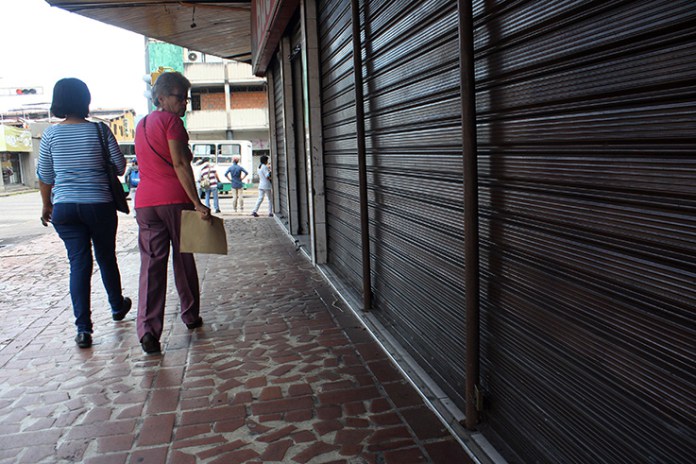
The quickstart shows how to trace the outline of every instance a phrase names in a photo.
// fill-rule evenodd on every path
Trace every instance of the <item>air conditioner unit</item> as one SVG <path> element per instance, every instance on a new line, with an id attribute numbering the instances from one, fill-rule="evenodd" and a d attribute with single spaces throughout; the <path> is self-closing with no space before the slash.
<path id="1" fill-rule="evenodd" d="M 184 62 L 187 63 L 200 63 L 204 62 L 204 54 L 199 52 L 187 49 L 184 49 Z"/>

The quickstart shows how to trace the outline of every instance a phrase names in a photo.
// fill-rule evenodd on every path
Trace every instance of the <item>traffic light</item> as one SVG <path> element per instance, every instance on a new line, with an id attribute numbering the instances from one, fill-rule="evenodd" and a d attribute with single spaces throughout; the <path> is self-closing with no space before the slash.
<path id="1" fill-rule="evenodd" d="M 152 100 L 152 88 L 160 75 L 166 72 L 171 72 L 175 71 L 173 68 L 165 66 L 160 66 L 154 70 L 150 73 L 143 76 L 143 80 L 147 83 L 147 88 L 144 94 L 145 96 L 150 102 L 154 106 L 156 106 Z"/>
<path id="2" fill-rule="evenodd" d="M 33 87 L 29 88 L 17 88 L 15 91 L 16 95 L 34 95 L 42 93 L 39 88 L 36 88 Z"/>
<path id="3" fill-rule="evenodd" d="M 165 72 L 171 72 L 175 71 L 173 68 L 164 66 L 160 66 L 155 70 L 150 73 L 150 74 L 145 76 L 146 82 L 149 76 L 149 81 L 150 85 L 154 85 L 158 77 Z"/>
<path id="4" fill-rule="evenodd" d="M 43 87 L 4 87 L 0 88 L 0 96 L 16 96 L 35 95 L 39 95 L 43 94 Z"/>

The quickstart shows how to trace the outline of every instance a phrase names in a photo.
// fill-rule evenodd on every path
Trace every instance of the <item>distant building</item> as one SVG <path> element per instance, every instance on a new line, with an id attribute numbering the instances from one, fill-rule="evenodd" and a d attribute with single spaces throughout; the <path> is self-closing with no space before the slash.
<path id="1" fill-rule="evenodd" d="M 38 188 L 38 180 L 35 173 L 38 160 L 40 139 L 43 132 L 49 126 L 63 120 L 51 115 L 49 109 L 50 104 L 42 104 L 0 113 L 0 165 L 2 165 L 2 178 L 0 182 L 0 193 L 25 188 Z M 106 123 L 110 128 L 119 142 L 133 141 L 135 132 L 135 110 L 130 108 L 119 108 L 115 109 L 91 109 L 89 119 Z"/>
<path id="2" fill-rule="evenodd" d="M 132 141 L 134 140 L 135 132 L 135 109 L 98 109 L 90 112 L 91 119 L 98 119 L 108 124 L 116 138 L 119 142 Z"/>

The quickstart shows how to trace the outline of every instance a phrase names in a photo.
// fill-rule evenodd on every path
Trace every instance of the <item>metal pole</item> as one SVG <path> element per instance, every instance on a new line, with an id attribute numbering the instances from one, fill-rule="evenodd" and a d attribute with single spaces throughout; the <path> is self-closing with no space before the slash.
<path id="1" fill-rule="evenodd" d="M 364 109 L 363 104 L 364 97 L 363 92 L 362 67 L 362 51 L 360 35 L 360 17 L 358 0 L 351 0 L 352 14 L 352 35 L 355 91 L 356 109 L 356 129 L 359 187 L 359 197 L 361 224 L 362 263 L 363 291 L 363 311 L 369 311 L 372 306 L 371 273 L 369 231 L 369 222 L 367 198 L 366 154 L 365 141 Z"/>
<path id="2" fill-rule="evenodd" d="M 465 427 L 470 430 L 475 429 L 479 419 L 479 412 L 477 407 L 479 376 L 480 342 L 479 317 L 479 294 L 478 201 L 477 156 L 474 59 L 473 26 L 471 0 L 458 0 L 460 65 L 462 120 L 464 211 L 465 287 L 466 329 L 466 413 Z"/>

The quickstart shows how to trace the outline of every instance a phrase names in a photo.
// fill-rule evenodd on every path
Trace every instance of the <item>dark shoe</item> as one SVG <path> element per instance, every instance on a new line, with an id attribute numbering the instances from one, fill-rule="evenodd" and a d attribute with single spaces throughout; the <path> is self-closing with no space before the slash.
<path id="1" fill-rule="evenodd" d="M 267 216 L 272 217 L 275 215 L 273 213 L 268 213 L 270 214 Z"/>
<path id="2" fill-rule="evenodd" d="M 145 353 L 150 354 L 160 353 L 161 349 L 159 341 L 150 333 L 146 333 L 140 341 L 142 348 Z"/>
<path id="3" fill-rule="evenodd" d="M 78 333 L 78 334 L 75 339 L 76 344 L 80 348 L 90 348 L 92 345 L 92 339 L 91 334 L 87 333 Z"/>
<path id="4" fill-rule="evenodd" d="M 221 213 L 221 211 L 222 210 L 219 209 L 215 210 L 215 213 Z"/>
<path id="5" fill-rule="evenodd" d="M 122 321 L 127 314 L 130 310 L 132 306 L 132 301 L 129 297 L 125 297 L 122 304 L 121 310 L 115 313 L 112 313 L 112 319 L 115 321 Z"/>
<path id="6" fill-rule="evenodd" d="M 202 327 L 203 323 L 203 321 L 201 317 L 200 316 L 197 320 L 192 323 L 185 324 L 189 330 L 197 329 L 196 328 Z"/>
<path id="7" fill-rule="evenodd" d="M 252 211 L 251 216 L 256 217 L 258 217 L 258 214 L 256 212 L 253 212 Z"/>

